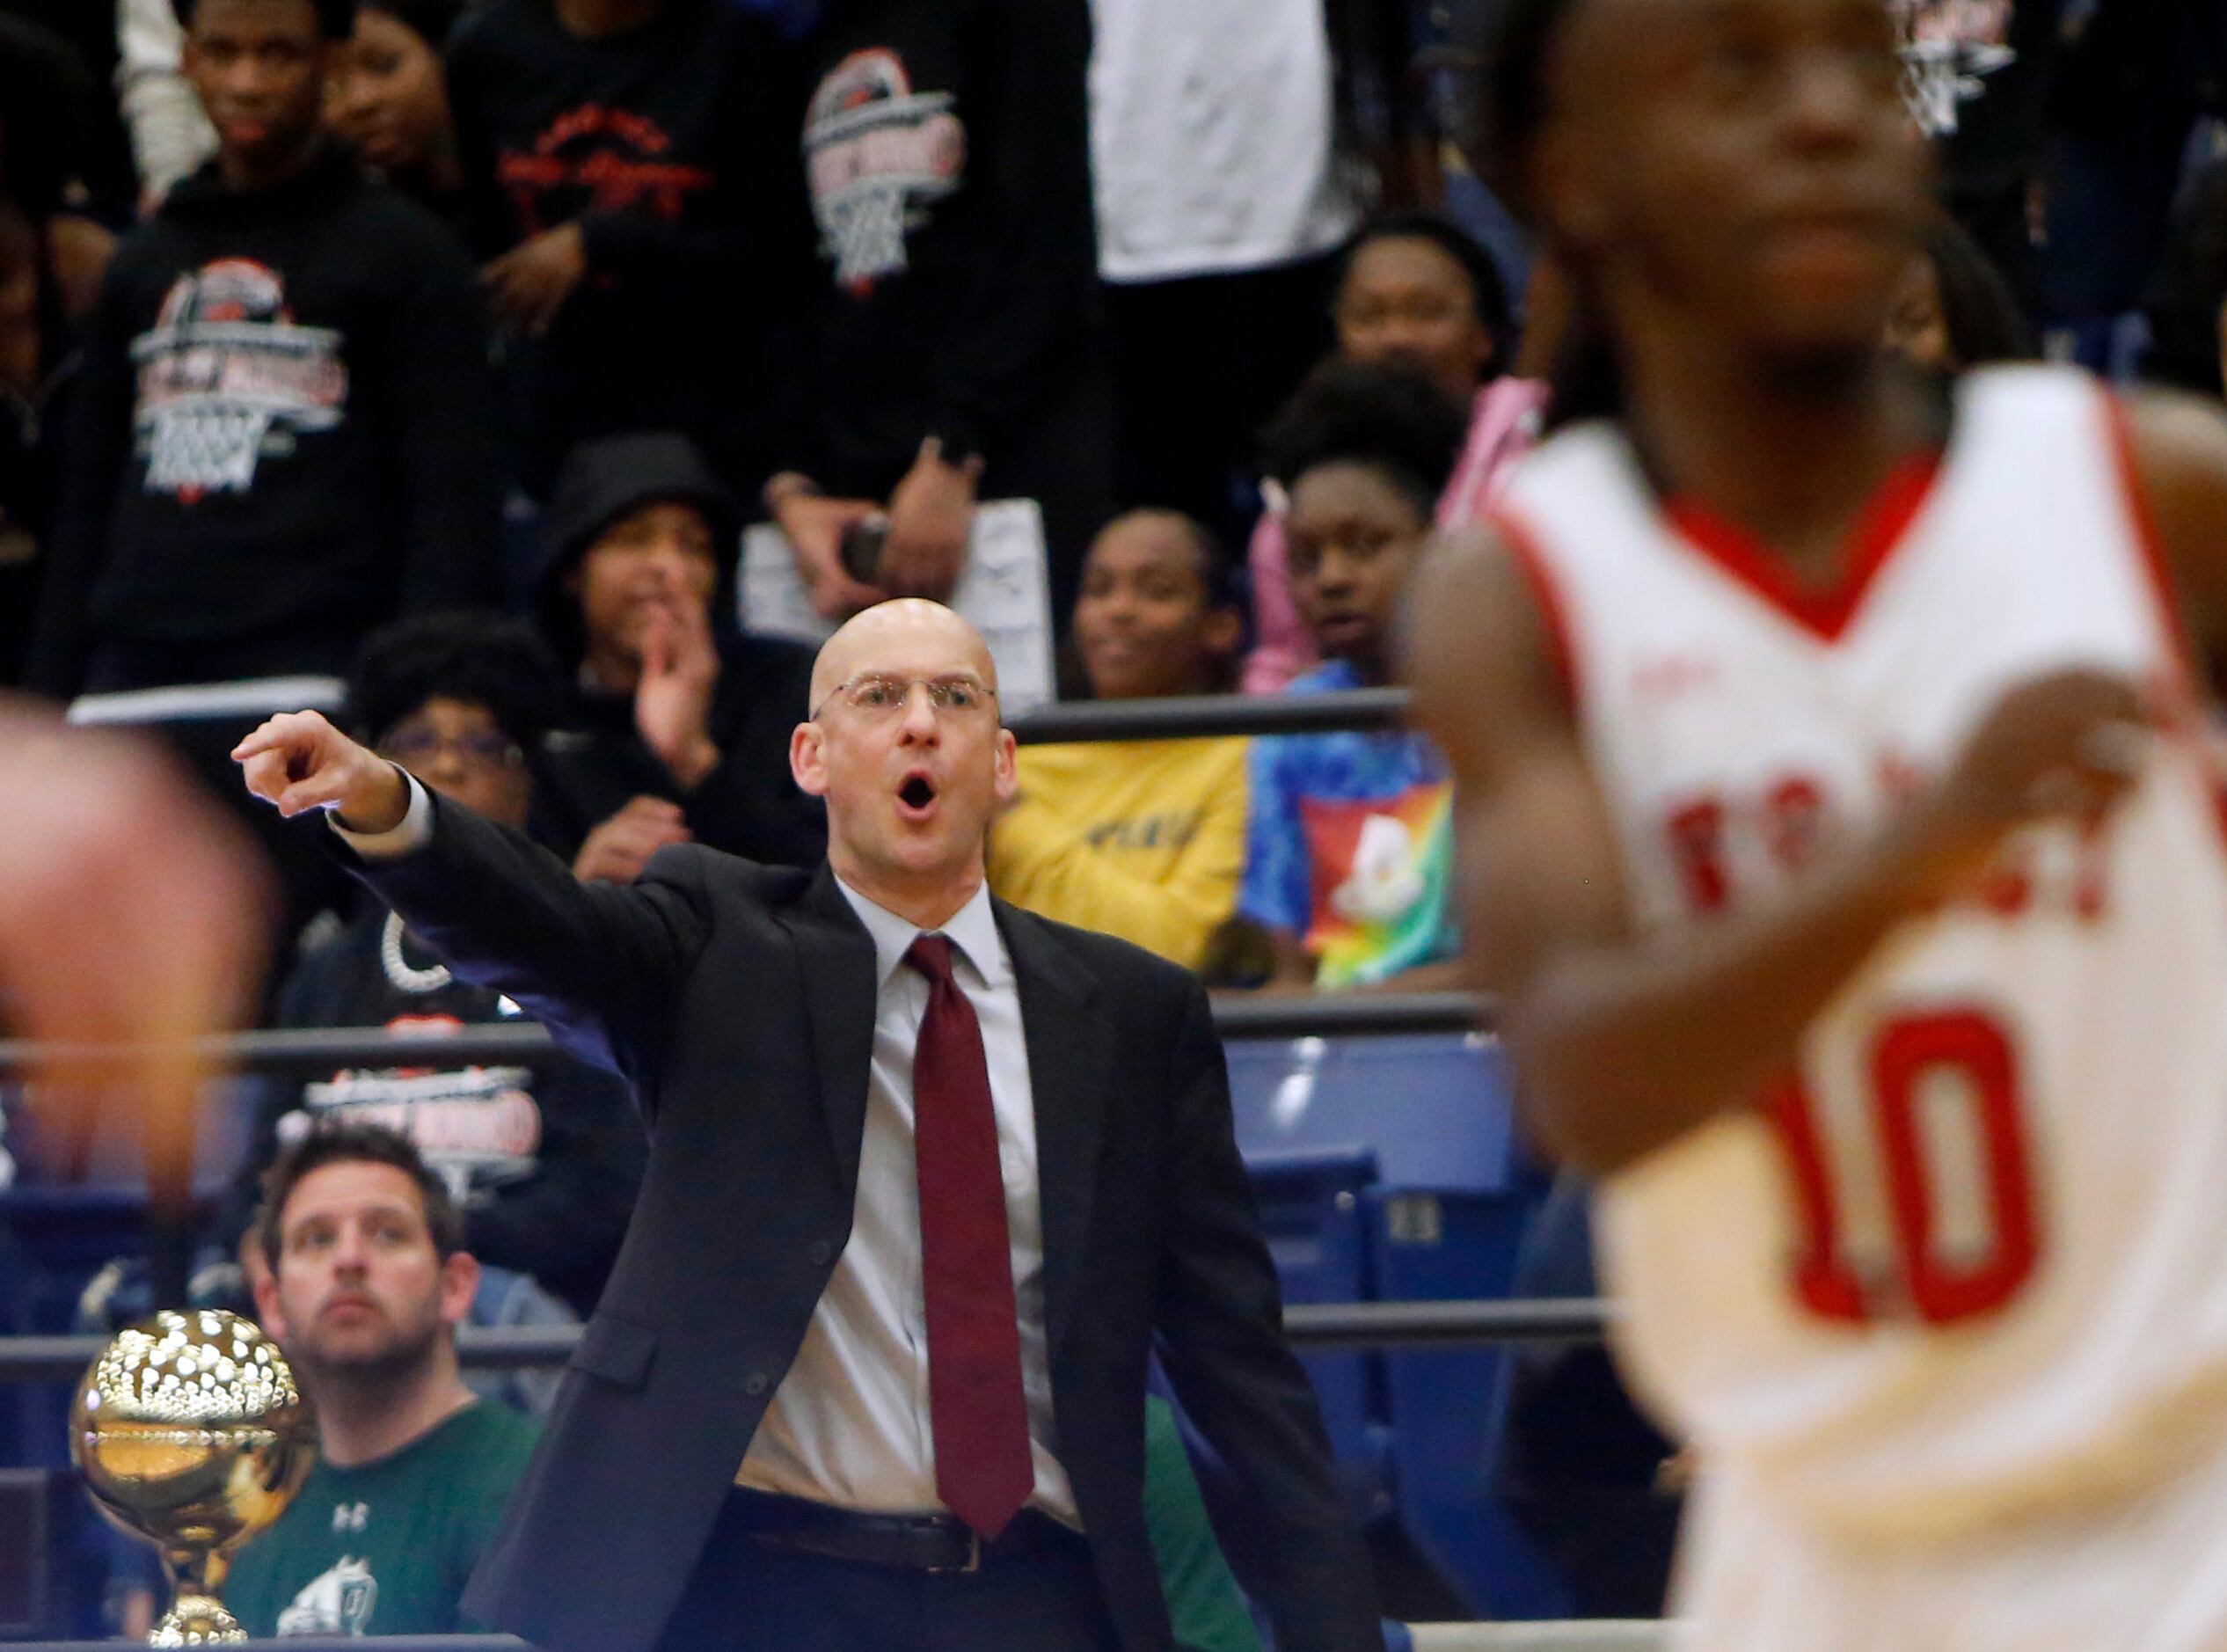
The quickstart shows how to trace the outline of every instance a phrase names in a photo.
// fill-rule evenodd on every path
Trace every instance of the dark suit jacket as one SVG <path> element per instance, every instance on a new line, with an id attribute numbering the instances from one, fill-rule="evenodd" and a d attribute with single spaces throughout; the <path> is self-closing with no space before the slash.
<path id="1" fill-rule="evenodd" d="M 830 874 L 763 867 L 690 844 L 663 850 L 632 888 L 581 884 L 532 843 L 438 799 L 432 844 L 415 855 L 355 868 L 463 977 L 513 996 L 572 1049 L 632 1079 L 653 1139 L 641 1197 L 599 1311 L 587 1327 L 533 1461 L 464 1603 L 470 1616 L 559 1652 L 630 1652 L 650 1645 L 677 1601 L 765 1407 L 793 1358 L 851 1229 L 866 1101 L 876 997 L 874 948 Z M 1058 1441 L 1113 1616 L 1129 1652 L 1173 1646 L 1141 1506 L 1147 1363 L 1156 1338 L 1176 1392 L 1201 1431 L 1247 1484 L 1273 1573 L 1264 1591 L 1285 1652 L 1377 1652 L 1383 1644 L 1366 1559 L 1334 1493 L 1317 1402 L 1281 1333 L 1278 1288 L 1233 1139 L 1224 1064 L 1203 991 L 1187 973 L 1121 941 L 1055 924 L 1000 903 L 996 914 L 1016 970 L 1038 1125 L 1048 1341 Z"/>

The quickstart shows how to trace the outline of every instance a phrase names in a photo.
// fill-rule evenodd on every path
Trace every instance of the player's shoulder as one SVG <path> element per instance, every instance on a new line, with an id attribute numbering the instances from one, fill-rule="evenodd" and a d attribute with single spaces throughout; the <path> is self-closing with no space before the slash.
<path id="1" fill-rule="evenodd" d="M 2227 537 L 2227 412 L 2215 400 L 2165 387 L 2141 387 L 2111 392 L 2109 427 L 2146 533 L 2170 560 L 2177 564 L 2198 559 L 2208 565 L 2218 561 L 2220 544 Z"/>
<path id="2" fill-rule="evenodd" d="M 1472 781 L 1500 765 L 1494 753 L 1519 748 L 1544 734 L 1559 740 L 1575 729 L 1581 700 L 1579 658 L 1561 587 L 1512 518 L 1497 511 L 1484 520 L 1435 537 L 1411 582 L 1399 632 L 1400 676 L 1413 690 L 1413 720 L 1462 777 Z"/>
<path id="3" fill-rule="evenodd" d="M 2164 385 L 2113 384 L 2077 366 L 2043 362 L 2008 362 L 1971 369 L 1955 381 L 1958 421 L 1976 421 L 1997 428 L 2047 418 L 2060 428 L 2108 441 L 2123 457 L 2144 471 L 2156 467 L 2171 473 L 2190 466 L 2200 471 L 2227 467 L 2227 409 L 2216 398 Z"/>
<path id="4" fill-rule="evenodd" d="M 1404 674 L 1411 682 L 1435 660 L 1467 661 L 1484 659 L 1516 643 L 1543 644 L 1559 622 L 1557 600 L 1542 567 L 1534 530 L 1513 512 L 1497 508 L 1481 520 L 1435 534 L 1412 581 L 1404 608 L 1401 638 Z"/>
<path id="5" fill-rule="evenodd" d="M 2179 391 L 2152 387 L 2120 392 L 2114 401 L 2114 427 L 2139 528 L 2169 573 L 2183 622 L 2207 656 L 2217 662 L 2227 645 L 2227 413 L 2216 401 Z"/>
<path id="6" fill-rule="evenodd" d="M 1531 501 L 1574 490 L 1585 495 L 1619 483 L 1632 473 L 1629 442 L 1622 425 L 1613 417 L 1603 415 L 1573 420 L 1551 429 L 1533 449 L 1512 464 L 1489 514 L 1504 521 Z"/>
<path id="7" fill-rule="evenodd" d="M 1498 608 L 1525 595 L 1519 555 L 1524 526 L 1508 512 L 1497 508 L 1481 518 L 1434 533 L 1413 577 L 1404 615 L 1409 637 L 1413 636 L 1425 619 L 1474 618 L 1488 607 Z"/>
<path id="8" fill-rule="evenodd" d="M 2165 386 L 2141 386 L 2110 391 L 2132 460 L 2150 486 L 2227 481 L 2227 409 L 2216 398 Z"/>

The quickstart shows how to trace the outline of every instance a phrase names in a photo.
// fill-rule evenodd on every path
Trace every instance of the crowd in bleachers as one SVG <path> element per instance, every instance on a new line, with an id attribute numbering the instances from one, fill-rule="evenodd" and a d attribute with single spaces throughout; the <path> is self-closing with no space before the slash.
<path id="1" fill-rule="evenodd" d="M 514 613 L 539 629 L 561 677 L 547 725 L 518 750 L 537 785 L 531 829 L 585 876 L 630 877 L 661 844 L 689 837 L 773 861 L 816 859 L 820 829 L 785 773 L 807 656 L 741 598 L 739 530 L 767 522 L 807 613 L 831 622 L 887 595 L 952 596 L 979 545 L 977 504 L 1021 499 L 1067 695 L 1298 691 L 1382 683 L 1399 583 L 1427 528 L 1471 522 L 1547 418 L 1567 300 L 1524 252 L 1456 143 L 1465 50 L 1490 20 L 1490 0 L 1412 26 L 1397 6 L 961 3 L 893 7 L 779 0 L 222 0 L 62 8 L 16 0 L 1 46 L 9 293 L 0 677 L 56 697 L 289 676 L 343 676 L 383 625 L 445 610 Z M 2040 329 L 2108 367 L 2131 362 L 2145 296 L 2159 374 L 2216 381 L 2214 321 L 2227 280 L 2217 184 L 2201 167 L 2219 30 L 2200 4 L 1908 4 L 1913 109 L 1939 131 L 1946 216 L 1894 334 L 1942 366 L 2030 353 Z M 1427 746 L 1390 735 L 1165 753 L 1040 754 L 997 850 L 1003 881 L 1033 906 L 1145 939 L 1233 986 L 1426 984 L 1450 954 L 1443 775 Z M 2139 260 L 2063 234 L 2152 197 Z"/>
<path id="2" fill-rule="evenodd" d="M 632 881 L 662 846 L 693 840 L 768 862 L 816 864 L 826 822 L 788 778 L 816 632 L 893 595 L 991 603 L 984 567 L 1019 594 L 1013 699 L 1299 693 L 1389 683 L 1402 585 L 1433 531 L 1475 522 L 1543 428 L 1586 411 L 1588 362 L 1566 346 L 1570 299 L 1491 195 L 1467 105 L 1494 0 L 0 0 L 0 684 L 60 701 L 281 678 L 337 679 L 351 729 L 440 792 L 532 836 L 587 880 Z M 2208 0 L 1902 0 L 1912 112 L 1938 144 L 1944 215 L 1883 342 L 1942 372 L 2048 352 L 2219 394 L 2227 245 L 2227 6 Z M 1384 732 L 1029 748 L 989 854 L 996 892 L 1048 916 L 1126 936 L 1237 991 L 1452 984 L 1450 781 L 1421 735 Z M 640 1135 L 616 1082 L 583 1067 L 442 1069 L 433 1043 L 420 1067 L 333 1074 L 258 1093 L 209 1235 L 211 1299 L 270 1298 L 283 1225 L 259 1180 L 327 1122 L 390 1125 L 416 1143 L 433 1266 L 466 1251 L 480 1263 L 444 1322 L 585 1316 L 612 1263 L 640 1167 Z M 350 903 L 322 859 L 265 819 L 288 892 L 274 1025 L 438 1029 L 517 1018 L 509 1000 L 455 981 L 393 916 Z M 452 1359 L 434 1370 L 428 1415 L 459 1393 Z"/>

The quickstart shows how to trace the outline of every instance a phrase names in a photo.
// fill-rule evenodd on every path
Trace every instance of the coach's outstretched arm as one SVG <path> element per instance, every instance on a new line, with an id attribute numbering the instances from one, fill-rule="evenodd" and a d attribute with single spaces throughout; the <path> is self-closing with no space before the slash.
<path id="1" fill-rule="evenodd" d="M 679 977 L 706 933 L 705 898 L 695 854 L 662 852 L 632 887 L 580 883 L 561 861 L 525 837 L 436 795 L 310 711 L 274 716 L 234 749 L 248 790 L 289 817 L 320 809 L 360 842 L 354 851 L 335 842 L 348 866 L 463 978 L 515 998 L 577 1054 L 639 1079 L 653 1071 Z M 646 1108 L 653 1101 L 654 1085 L 638 1086 Z"/>
<path id="2" fill-rule="evenodd" d="M 1802 1032 L 1898 921 L 1953 894 L 1983 867 L 2007 834 L 2039 820 L 2096 816 L 2125 794 L 2137 770 L 2146 709 L 2128 682 L 2091 671 L 2064 671 L 2013 688 L 1985 717 L 1949 771 L 1869 845 L 1824 866 L 1768 909 L 1728 913 L 1664 940 L 1639 935 L 1632 919 L 1612 816 L 1588 769 L 1570 690 L 1559 675 L 1537 603 L 1503 543 L 1486 530 L 1442 544 L 1425 565 L 1413 593 L 1406 663 L 1421 723 L 1455 770 L 1467 956 L 1479 983 L 1500 995 L 1500 1029 L 1516 1072 L 1518 1096 L 1536 1135 L 1555 1155 L 1596 1173 L 1617 1169 L 1728 1109 L 1753 1105 L 1794 1062 Z"/>

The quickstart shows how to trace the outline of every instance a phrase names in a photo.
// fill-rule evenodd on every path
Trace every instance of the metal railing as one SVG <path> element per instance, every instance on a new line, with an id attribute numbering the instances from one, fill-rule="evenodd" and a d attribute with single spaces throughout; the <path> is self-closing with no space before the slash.
<path id="1" fill-rule="evenodd" d="M 1278 695 L 1230 695 L 1057 703 L 1016 714 L 1007 724 L 1022 744 L 1373 731 L 1396 727 L 1403 721 L 1411 703 L 1408 691 L 1398 687 Z"/>
<path id="2" fill-rule="evenodd" d="M 1614 1305 L 1594 1298 L 1292 1305 L 1284 1311 L 1286 1334 L 1294 1346 L 1309 1352 L 1377 1349 L 1426 1350 L 1485 1344 L 1590 1342 L 1603 1337 L 1615 1315 Z M 515 1369 L 559 1365 L 568 1360 L 582 1332 L 577 1326 L 469 1328 L 457 1333 L 460 1363 L 472 1369 Z M 0 1384 L 76 1382 L 109 1339 L 99 1335 L 0 1337 Z"/>
<path id="3" fill-rule="evenodd" d="M 1108 701 L 1056 702 L 1013 715 L 1007 726 L 1024 744 L 1376 730 L 1398 726 L 1409 708 L 1408 691 L 1389 687 L 1281 695 L 1221 695 Z M 294 677 L 79 697 L 69 707 L 69 720 L 75 723 L 126 727 L 258 718 L 281 710 L 313 709 L 336 715 L 341 708 L 342 683 L 331 677 Z"/>
<path id="4" fill-rule="evenodd" d="M 420 1064 L 431 1054 L 451 1064 L 534 1064 L 550 1060 L 558 1053 L 547 1032 L 537 1023 L 472 1026 L 434 1039 L 372 1028 L 267 1028 L 198 1040 L 193 1052 L 208 1068 L 303 1075 L 347 1067 Z M 1459 991 L 1413 993 L 1295 994 L 1217 998 L 1213 1010 L 1216 1031 L 1225 1039 L 1258 1040 L 1481 1031 L 1490 1027 L 1491 1000 Z M 27 1041 L 0 1041 L 0 1077 L 27 1069 L 40 1058 L 81 1067 L 144 1062 L 152 1051 L 123 1044 L 35 1046 Z"/>

